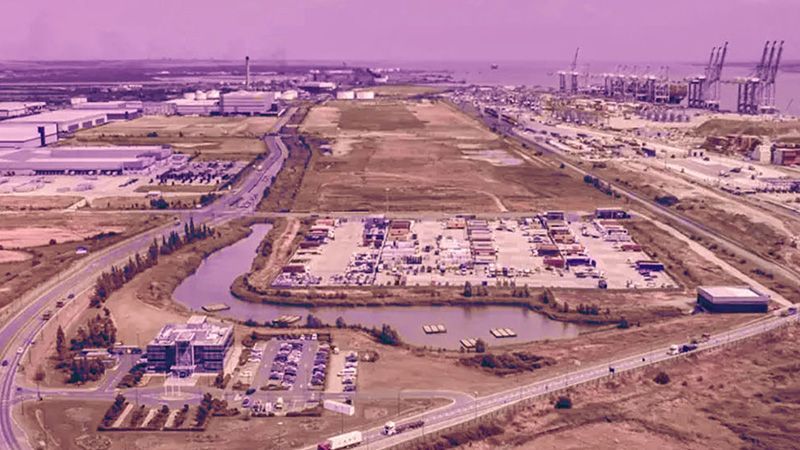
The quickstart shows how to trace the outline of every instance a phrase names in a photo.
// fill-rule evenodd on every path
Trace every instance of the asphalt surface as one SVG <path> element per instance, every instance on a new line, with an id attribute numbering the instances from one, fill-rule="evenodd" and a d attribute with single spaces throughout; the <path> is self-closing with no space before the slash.
<path id="1" fill-rule="evenodd" d="M 183 222 L 193 218 L 196 223 L 216 224 L 239 217 L 252 215 L 266 187 L 270 185 L 273 176 L 277 175 L 288 155 L 288 151 L 279 136 L 270 134 L 263 137 L 269 154 L 260 164 L 260 170 L 256 169 L 257 164 L 239 186 L 225 194 L 210 205 L 202 209 L 168 212 L 181 217 L 181 224 L 166 225 L 136 236 L 95 254 L 83 261 L 81 267 L 58 279 L 56 283 L 27 305 L 5 324 L 0 331 L 0 352 L 8 364 L 0 375 L 0 438 L 5 449 L 20 450 L 29 446 L 12 420 L 12 409 L 17 391 L 24 396 L 27 391 L 16 389 L 16 368 L 23 363 L 34 338 L 45 324 L 40 319 L 42 312 L 52 306 L 57 299 L 63 298 L 71 293 L 77 295 L 91 288 L 96 279 L 106 268 L 125 260 L 131 255 L 145 249 L 155 237 L 166 234 L 172 230 L 180 231 Z M 278 130 L 284 125 L 295 111 L 290 109 L 278 122 L 272 130 Z M 66 389 L 60 393 L 69 396 L 92 395 L 92 393 Z M 94 390 L 94 395 L 109 397 L 108 391 Z"/>

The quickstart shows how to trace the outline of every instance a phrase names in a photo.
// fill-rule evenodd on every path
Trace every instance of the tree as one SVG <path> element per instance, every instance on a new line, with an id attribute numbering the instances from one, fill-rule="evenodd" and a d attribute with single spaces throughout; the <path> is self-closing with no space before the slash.
<path id="1" fill-rule="evenodd" d="M 466 297 L 472 297 L 472 286 L 470 282 L 466 281 L 464 285 L 463 296 Z"/>
<path id="2" fill-rule="evenodd" d="M 347 326 L 344 319 L 341 316 L 336 318 L 335 324 L 337 328 L 344 328 Z"/>
<path id="3" fill-rule="evenodd" d="M 324 324 L 321 319 L 318 318 L 310 314 L 306 316 L 306 328 L 323 328 Z"/>
<path id="4" fill-rule="evenodd" d="M 572 402 L 570 397 L 564 396 L 560 396 L 555 403 L 555 408 L 558 409 L 571 409 L 572 407 Z"/>
<path id="5" fill-rule="evenodd" d="M 485 341 L 479 338 L 478 340 L 477 338 L 475 345 L 475 349 L 476 353 L 484 353 L 486 350 L 486 345 Z"/>
<path id="6" fill-rule="evenodd" d="M 654 382 L 661 385 L 665 385 L 669 383 L 670 382 L 670 378 L 668 374 L 664 371 L 660 371 L 654 378 Z"/>
<path id="7" fill-rule="evenodd" d="M 628 321 L 624 318 L 622 318 L 617 327 L 617 328 L 622 329 L 628 329 L 630 326 Z"/>
<path id="8" fill-rule="evenodd" d="M 34 376 L 34 380 L 38 383 L 44 380 L 45 378 L 45 372 L 42 366 L 38 366 L 37 370 Z"/>
<path id="9" fill-rule="evenodd" d="M 56 351 L 58 359 L 61 361 L 65 359 L 65 350 L 66 352 L 65 343 L 65 334 L 60 324 L 57 330 L 56 341 Z"/>
<path id="10" fill-rule="evenodd" d="M 393 329 L 390 325 L 384 324 L 383 323 L 381 331 L 377 333 L 377 337 L 380 343 L 387 345 L 396 346 L 401 344 L 401 340 L 397 331 Z"/>

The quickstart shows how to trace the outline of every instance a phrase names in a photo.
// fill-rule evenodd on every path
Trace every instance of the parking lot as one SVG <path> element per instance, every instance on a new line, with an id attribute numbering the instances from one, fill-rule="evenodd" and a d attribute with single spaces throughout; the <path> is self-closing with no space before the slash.
<path id="1" fill-rule="evenodd" d="M 547 220 L 543 214 L 524 218 L 499 220 L 471 220 L 464 218 L 416 221 L 395 219 L 387 222 L 376 232 L 374 221 L 340 221 L 335 228 L 335 236 L 312 248 L 299 249 L 291 260 L 293 266 L 302 265 L 305 278 L 317 279 L 320 285 L 350 285 L 411 286 L 442 285 L 459 286 L 468 281 L 474 285 L 496 286 L 513 284 L 519 287 L 610 288 L 660 288 L 676 286 L 667 274 L 656 269 L 642 270 L 635 262 L 651 260 L 628 238 L 623 222 L 605 221 L 609 229 L 617 234 L 607 235 L 604 226 L 591 219 L 582 219 L 574 214 L 561 214 L 558 220 Z M 373 233 L 380 235 L 378 239 L 370 240 Z"/>

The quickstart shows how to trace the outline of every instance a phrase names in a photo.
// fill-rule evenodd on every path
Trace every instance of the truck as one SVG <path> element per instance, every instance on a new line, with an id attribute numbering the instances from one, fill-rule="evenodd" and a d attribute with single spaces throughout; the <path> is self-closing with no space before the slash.
<path id="1" fill-rule="evenodd" d="M 671 345 L 667 353 L 670 355 L 676 355 L 680 353 L 680 348 L 678 345 L 674 344 L 675 345 Z"/>
<path id="2" fill-rule="evenodd" d="M 418 421 L 409 422 L 404 424 L 398 425 L 391 421 L 386 422 L 382 431 L 383 435 L 389 436 L 401 433 L 405 431 L 410 430 L 421 428 L 425 422 L 422 420 L 416 420 Z"/>
<path id="3" fill-rule="evenodd" d="M 357 431 L 346 433 L 332 437 L 321 443 L 317 447 L 318 450 L 338 450 L 358 446 L 363 440 L 362 432 Z"/>
<path id="4" fill-rule="evenodd" d="M 689 344 L 683 344 L 680 348 L 680 353 L 686 353 L 697 349 L 699 345 L 691 343 Z"/>

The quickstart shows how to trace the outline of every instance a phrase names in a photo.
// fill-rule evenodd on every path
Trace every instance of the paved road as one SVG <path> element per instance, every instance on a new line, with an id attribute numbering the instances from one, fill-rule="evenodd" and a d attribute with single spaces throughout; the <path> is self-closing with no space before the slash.
<path id="1" fill-rule="evenodd" d="M 387 449 L 402 443 L 422 436 L 427 433 L 452 427 L 526 400 L 552 394 L 567 388 L 602 379 L 617 376 L 622 373 L 692 354 L 710 350 L 773 330 L 798 321 L 798 315 L 784 317 L 769 316 L 739 327 L 710 337 L 708 341 L 700 344 L 697 350 L 683 354 L 673 355 L 669 353 L 669 347 L 658 348 L 647 352 L 618 359 L 609 363 L 576 370 L 572 372 L 482 397 L 471 397 L 466 401 L 461 399 L 444 408 L 414 416 L 425 421 L 424 428 L 410 431 L 393 436 L 385 436 L 380 433 L 380 427 L 364 430 L 364 442 L 359 448 L 366 447 L 373 449 Z"/>
<path id="2" fill-rule="evenodd" d="M 154 238 L 173 230 L 180 231 L 183 224 L 170 224 L 141 234 L 87 258 L 77 270 L 72 270 L 10 319 L 0 331 L 0 355 L 10 363 L 0 375 L 0 437 L 4 449 L 17 450 L 28 447 L 24 439 L 20 439 L 12 417 L 12 408 L 16 391 L 15 381 L 16 369 L 23 361 L 34 338 L 44 325 L 39 318 L 44 310 L 55 302 L 71 293 L 78 294 L 91 288 L 96 277 L 109 266 L 125 261 L 129 256 L 146 248 Z M 260 164 L 260 170 L 256 166 L 239 185 L 205 208 L 185 211 L 168 211 L 181 217 L 183 222 L 193 218 L 196 223 L 216 224 L 253 213 L 265 188 L 271 184 L 272 177 L 279 172 L 288 154 L 287 149 L 277 135 L 270 134 L 263 137 L 269 152 L 267 157 Z M 273 130 L 279 130 L 289 119 L 296 109 L 291 109 L 276 124 Z M 72 395 L 65 390 L 65 394 Z"/>

